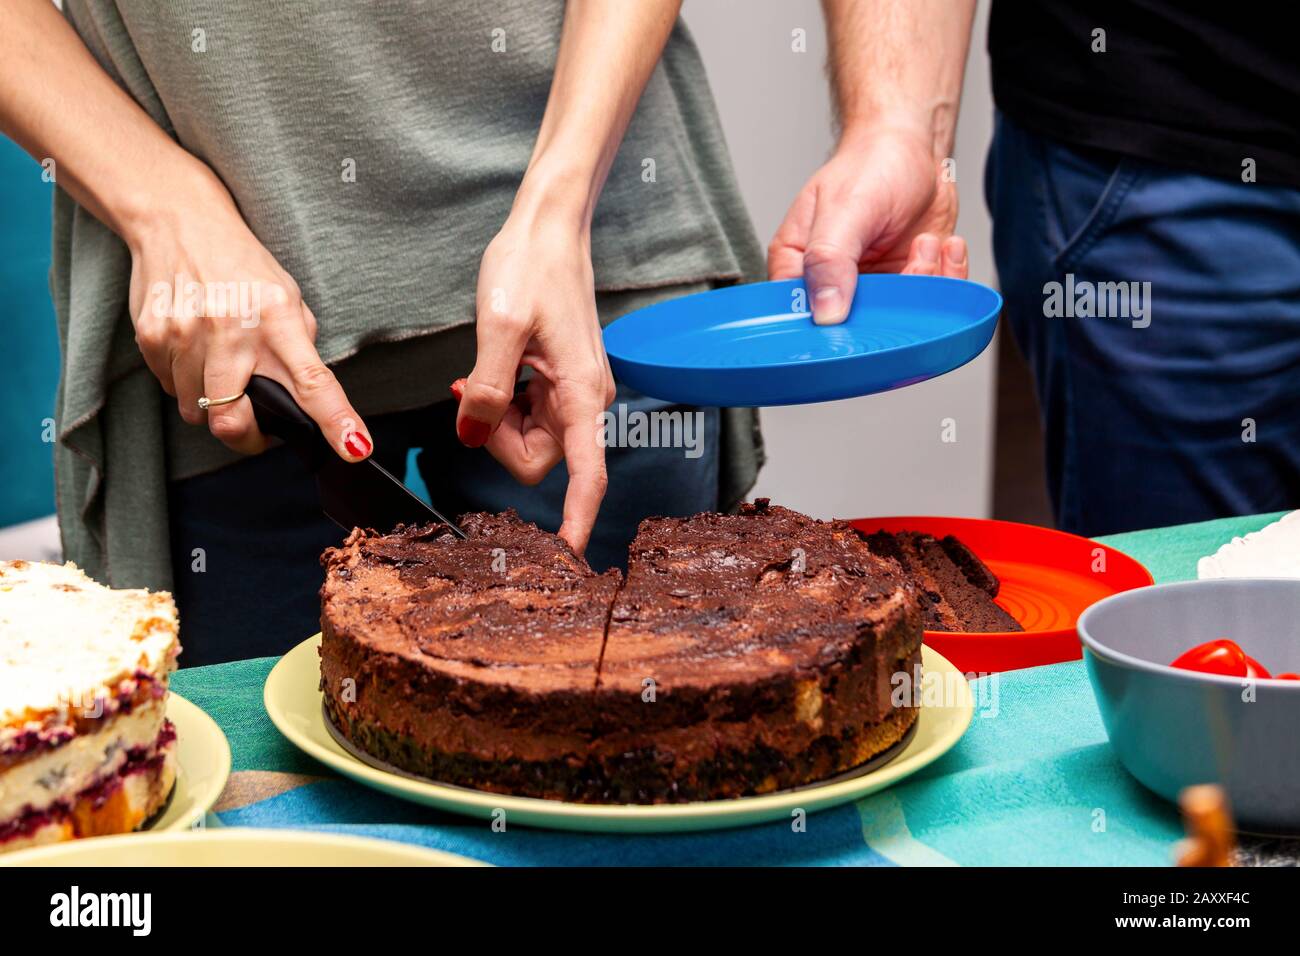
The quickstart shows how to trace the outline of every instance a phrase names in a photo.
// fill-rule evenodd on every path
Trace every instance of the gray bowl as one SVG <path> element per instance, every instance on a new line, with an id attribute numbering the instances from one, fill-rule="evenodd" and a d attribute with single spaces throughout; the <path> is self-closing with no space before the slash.
<path id="1" fill-rule="evenodd" d="M 1121 763 L 1143 785 L 1172 801 L 1186 785 L 1217 782 L 1226 789 L 1237 823 L 1244 829 L 1272 833 L 1300 834 L 1300 681 L 1271 680 L 1253 682 L 1173 668 L 1167 664 L 1192 646 L 1218 638 L 1230 638 L 1272 673 L 1300 672 L 1300 579 L 1229 579 L 1185 582 L 1137 589 L 1110 596 L 1087 609 L 1077 622 L 1087 670 L 1110 741 Z"/>

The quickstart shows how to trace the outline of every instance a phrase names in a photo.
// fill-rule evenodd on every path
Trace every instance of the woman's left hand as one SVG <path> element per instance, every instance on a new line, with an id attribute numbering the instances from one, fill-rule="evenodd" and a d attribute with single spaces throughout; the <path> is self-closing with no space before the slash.
<path id="1" fill-rule="evenodd" d="M 464 445 L 483 446 L 521 482 L 535 485 L 564 457 L 570 478 L 559 533 L 579 555 L 586 549 L 607 485 L 601 414 L 615 398 L 615 386 L 604 348 L 595 302 L 590 232 L 594 209 L 624 132 L 679 14 L 681 0 L 652 0 L 617 6 L 598 0 L 568 0 L 550 93 L 534 147 L 508 220 L 483 254 L 477 290 L 477 363 L 461 387 L 457 432 Z M 522 396 L 513 394 L 521 365 L 535 372 Z"/>
<path id="2" fill-rule="evenodd" d="M 522 193 L 511 214 L 482 257 L 477 288 L 477 361 L 470 376 L 452 386 L 460 402 L 456 433 L 470 447 L 484 446 L 522 484 L 537 485 L 562 458 L 567 462 L 569 481 L 559 533 L 579 555 L 584 552 L 607 486 L 604 447 L 600 440 L 602 414 L 614 399 L 615 386 L 604 348 L 595 302 L 588 219 L 580 215 L 569 215 L 543 202 L 533 205 Z M 514 395 L 518 372 L 525 365 L 535 373 L 521 396 Z"/>

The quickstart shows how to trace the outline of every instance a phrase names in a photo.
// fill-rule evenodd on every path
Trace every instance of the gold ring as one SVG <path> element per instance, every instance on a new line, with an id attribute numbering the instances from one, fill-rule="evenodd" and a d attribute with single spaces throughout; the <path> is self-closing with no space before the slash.
<path id="1" fill-rule="evenodd" d="M 201 397 L 197 400 L 198 407 L 204 411 L 210 408 L 230 404 L 237 401 L 245 395 L 244 391 L 241 391 L 234 395 L 222 398 L 210 399 L 205 396 Z"/>

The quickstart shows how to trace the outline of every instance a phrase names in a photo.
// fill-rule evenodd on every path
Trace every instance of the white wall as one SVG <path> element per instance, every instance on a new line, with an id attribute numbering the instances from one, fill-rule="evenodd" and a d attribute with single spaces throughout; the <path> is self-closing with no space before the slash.
<path id="1" fill-rule="evenodd" d="M 987 516 L 990 512 L 996 344 L 975 361 L 941 378 L 882 395 L 826 404 L 765 409 L 762 418 L 770 458 L 754 493 L 819 517 L 858 517 L 895 514 L 943 514 Z M 825 72 L 826 44 L 822 15 L 817 0 L 685 0 L 684 16 L 703 52 L 741 187 L 762 241 L 767 243 L 804 180 L 825 160 L 832 146 L 830 101 Z M 984 156 L 991 134 L 992 106 L 984 44 L 987 2 L 981 2 L 967 71 L 956 151 L 961 210 L 958 228 L 970 243 L 971 277 L 993 285 L 990 226 L 982 195 Z M 806 29 L 809 49 L 801 54 L 791 51 L 791 30 Z M 941 442 L 941 420 L 955 419 L 957 442 Z"/>

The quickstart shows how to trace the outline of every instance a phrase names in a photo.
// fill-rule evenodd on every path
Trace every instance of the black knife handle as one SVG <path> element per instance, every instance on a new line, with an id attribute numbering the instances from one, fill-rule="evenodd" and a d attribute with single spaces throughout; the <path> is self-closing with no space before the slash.
<path id="1" fill-rule="evenodd" d="M 244 391 L 251 401 L 258 427 L 264 434 L 280 438 L 311 466 L 319 464 L 325 455 L 333 453 L 316 423 L 297 404 L 287 389 L 275 380 L 259 375 L 252 375 Z"/>

